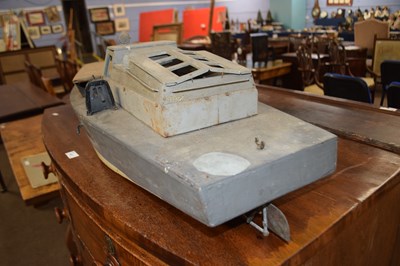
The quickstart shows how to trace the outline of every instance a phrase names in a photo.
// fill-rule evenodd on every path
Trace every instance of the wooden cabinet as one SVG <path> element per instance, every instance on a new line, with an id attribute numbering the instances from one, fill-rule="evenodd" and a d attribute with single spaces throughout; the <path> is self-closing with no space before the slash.
<path id="1" fill-rule="evenodd" d="M 110 170 L 97 157 L 83 129 L 80 134 L 75 133 L 78 122 L 70 106 L 66 106 L 49 109 L 44 113 L 42 127 L 44 142 L 60 179 L 61 193 L 71 225 L 71 240 L 69 246 L 73 261 L 77 264 L 90 265 L 165 265 L 278 265 L 282 264 L 349 265 L 400 265 L 400 173 L 399 141 L 396 134 L 400 121 L 399 114 L 391 114 L 359 104 L 309 96 L 300 92 L 281 91 L 270 87 L 261 87 L 260 99 L 268 104 L 306 120 L 325 127 L 339 135 L 337 170 L 333 174 L 314 183 L 274 200 L 274 204 L 286 214 L 291 230 L 291 240 L 288 244 L 273 234 L 266 237 L 247 224 L 242 216 L 214 228 L 210 228 L 200 223 Z M 379 126 L 386 128 L 383 135 L 370 129 L 375 122 L 381 120 Z M 65 153 L 75 151 L 79 156 L 69 160 Z M 357 118 L 364 126 L 357 127 L 353 119 Z M 355 117 L 348 114 L 355 112 Z"/>

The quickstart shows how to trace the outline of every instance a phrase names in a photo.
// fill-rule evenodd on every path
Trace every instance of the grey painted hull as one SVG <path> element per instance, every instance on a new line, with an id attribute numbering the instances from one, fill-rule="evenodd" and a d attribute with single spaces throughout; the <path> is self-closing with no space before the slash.
<path id="1" fill-rule="evenodd" d="M 115 110 L 106 110 L 91 116 L 86 115 L 85 100 L 75 88 L 70 95 L 72 106 L 86 129 L 93 146 L 103 160 L 117 169 L 131 181 L 201 222 L 209 226 L 216 226 L 298 188 L 304 186 L 333 172 L 336 168 L 337 146 L 337 137 L 326 131 L 263 104 L 258 105 L 258 115 L 251 117 L 167 138 L 162 137 L 122 108 Z M 255 137 L 265 142 L 265 148 L 260 151 L 255 143 Z"/>

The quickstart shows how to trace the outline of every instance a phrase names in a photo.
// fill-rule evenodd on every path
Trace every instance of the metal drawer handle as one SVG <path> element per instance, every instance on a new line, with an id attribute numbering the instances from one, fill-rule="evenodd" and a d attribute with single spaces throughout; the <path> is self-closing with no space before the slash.
<path id="1" fill-rule="evenodd" d="M 55 169 L 53 165 L 54 164 L 46 165 L 42 160 L 41 164 L 43 173 L 45 179 L 48 179 L 50 173 L 56 174 L 55 173 Z"/>

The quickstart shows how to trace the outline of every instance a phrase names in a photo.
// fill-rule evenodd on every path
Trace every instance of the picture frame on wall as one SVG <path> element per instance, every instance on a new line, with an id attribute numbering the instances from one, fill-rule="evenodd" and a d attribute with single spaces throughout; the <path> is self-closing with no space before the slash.
<path id="1" fill-rule="evenodd" d="M 53 25 L 51 26 L 53 34 L 54 33 L 62 33 L 64 32 L 64 28 L 62 24 L 56 24 L 58 25 Z"/>
<path id="2" fill-rule="evenodd" d="M 51 28 L 50 26 L 41 26 L 40 29 L 40 33 L 43 35 L 51 34 L 52 33 Z"/>
<path id="3" fill-rule="evenodd" d="M 129 31 L 130 29 L 130 23 L 129 18 L 118 18 L 116 19 L 115 20 L 115 31 L 118 32 L 125 31 Z"/>
<path id="4" fill-rule="evenodd" d="M 27 29 L 29 36 L 32 40 L 37 39 L 39 39 L 41 35 L 40 32 L 40 30 L 39 26 L 31 26 L 27 28 Z"/>
<path id="5" fill-rule="evenodd" d="M 327 0 L 327 5 L 330 6 L 352 6 L 352 4 L 353 0 Z"/>
<path id="6" fill-rule="evenodd" d="M 125 16 L 125 8 L 124 4 L 115 4 L 114 6 L 113 4 L 113 9 L 115 17 L 116 16 Z"/>
<path id="7" fill-rule="evenodd" d="M 114 21 L 108 21 L 104 22 L 101 22 L 95 23 L 95 29 L 97 34 L 102 35 L 111 35 L 115 34 L 115 28 Z"/>
<path id="8" fill-rule="evenodd" d="M 95 23 L 98 22 L 102 22 L 109 21 L 110 19 L 109 11 L 108 7 L 100 7 L 102 8 L 97 8 L 89 9 L 90 18 L 91 22 Z"/>
<path id="9" fill-rule="evenodd" d="M 30 26 L 38 26 L 45 25 L 45 19 L 43 11 L 34 11 L 26 13 L 26 17 L 27 21 Z"/>
<path id="10" fill-rule="evenodd" d="M 48 21 L 52 23 L 55 23 L 61 21 L 60 15 L 58 11 L 57 6 L 51 6 L 46 8 L 45 7 L 44 11 L 46 15 Z"/>

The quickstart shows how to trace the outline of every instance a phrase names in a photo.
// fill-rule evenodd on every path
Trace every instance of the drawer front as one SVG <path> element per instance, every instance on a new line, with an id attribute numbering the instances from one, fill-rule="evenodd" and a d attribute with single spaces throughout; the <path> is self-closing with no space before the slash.
<path id="1" fill-rule="evenodd" d="M 121 243 L 114 240 L 125 242 L 114 232 L 110 232 L 109 227 L 98 219 L 98 216 L 83 203 L 81 204 L 66 186 L 61 182 L 63 192 L 62 195 L 68 208 L 71 222 L 83 265 L 89 265 L 93 264 L 98 265 L 165 265 L 163 262 L 132 243 Z"/>

